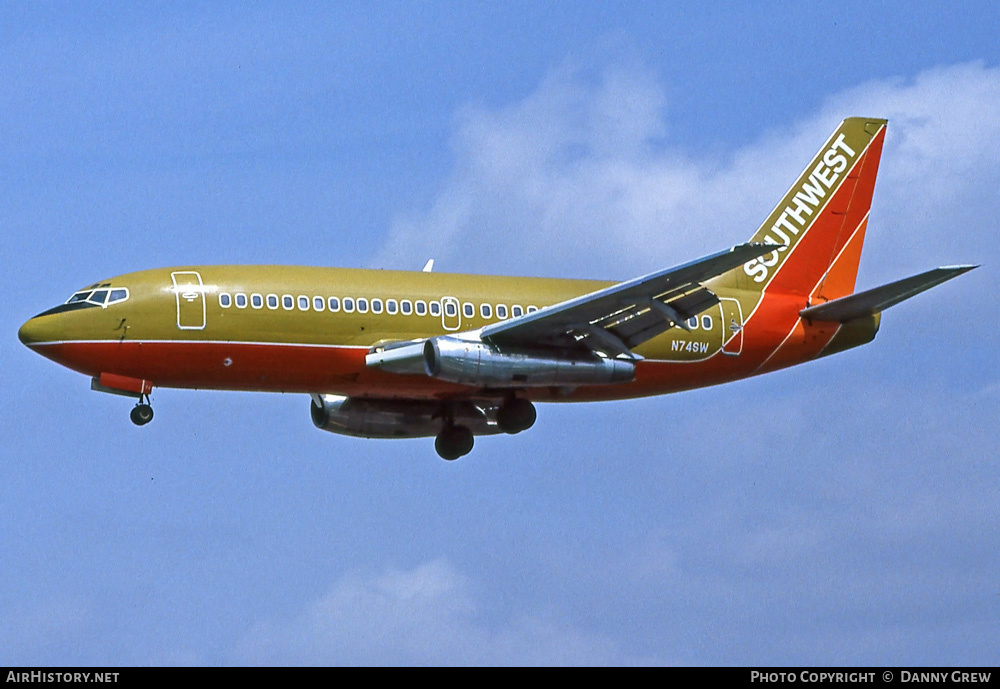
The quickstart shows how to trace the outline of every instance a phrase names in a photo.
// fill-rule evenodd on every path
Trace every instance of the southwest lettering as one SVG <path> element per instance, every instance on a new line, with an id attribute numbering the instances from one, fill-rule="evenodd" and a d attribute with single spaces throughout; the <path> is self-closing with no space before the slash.
<path id="1" fill-rule="evenodd" d="M 836 154 L 833 150 L 828 150 L 824 156 L 824 164 L 838 173 L 843 171 L 847 164 L 847 160 L 845 156 Z"/>
<path id="2" fill-rule="evenodd" d="M 758 259 L 761 264 L 767 267 L 773 266 L 777 263 L 779 259 L 779 255 L 777 250 L 766 256 L 770 258 L 762 257 Z M 772 239 L 770 243 L 776 243 Z M 771 238 L 767 237 L 766 240 Z"/>
<path id="3" fill-rule="evenodd" d="M 826 173 L 832 171 L 828 168 L 824 168 L 818 165 L 813 174 L 829 189 L 834 184 L 839 177 L 839 174 L 834 171 L 831 178 Z"/>
<path id="4" fill-rule="evenodd" d="M 839 149 L 846 153 L 849 157 L 854 157 L 856 152 L 845 143 L 845 136 L 842 132 L 833 143 L 831 149 Z"/>
<path id="5" fill-rule="evenodd" d="M 777 226 L 772 227 L 772 232 L 778 235 L 781 241 L 780 243 L 784 245 L 778 250 L 785 250 L 790 242 L 790 238 L 783 232 L 777 228 Z"/>
<path id="6" fill-rule="evenodd" d="M 744 272 L 749 276 L 753 278 L 755 282 L 762 282 L 767 276 L 767 267 L 761 264 L 758 259 L 754 259 L 744 265 Z"/>
<path id="7" fill-rule="evenodd" d="M 828 195 L 849 165 L 849 159 L 856 156 L 855 150 L 847 144 L 845 135 L 842 131 L 823 153 L 820 160 L 804 180 L 800 181 L 800 186 L 789 202 L 781 212 L 764 239 L 766 243 L 778 245 L 778 249 L 764 257 L 756 258 L 744 264 L 744 272 L 757 283 L 762 283 L 769 277 L 770 269 L 780 261 L 780 252 L 785 252 L 792 245 L 792 237 L 798 237 L 802 230 L 807 230 L 816 216 L 816 211 Z"/>
<path id="8" fill-rule="evenodd" d="M 798 235 L 799 229 L 795 227 L 790 223 L 788 221 L 787 212 L 783 212 L 779 218 L 774 225 L 773 228 L 783 227 L 787 229 L 795 235 Z"/>
<path id="9" fill-rule="evenodd" d="M 800 198 L 802 192 L 800 192 L 792 199 L 795 206 L 794 210 L 789 207 L 785 210 L 801 225 L 805 225 L 805 221 L 802 215 L 803 212 L 808 215 L 812 215 L 813 209 L 816 205 L 814 202 L 811 207 L 804 199 Z"/>
<path id="10" fill-rule="evenodd" d="M 796 198 L 801 198 L 807 201 L 814 207 L 819 204 L 819 200 L 825 197 L 826 193 L 824 189 L 818 182 L 815 176 L 815 171 L 809 175 L 809 181 L 803 183 L 801 191 L 796 194 Z"/>

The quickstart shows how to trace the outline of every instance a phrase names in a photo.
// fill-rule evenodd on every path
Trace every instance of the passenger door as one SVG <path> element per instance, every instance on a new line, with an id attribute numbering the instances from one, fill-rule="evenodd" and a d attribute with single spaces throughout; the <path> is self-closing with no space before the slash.
<path id="1" fill-rule="evenodd" d="M 170 273 L 176 300 L 177 316 L 177 327 L 182 330 L 200 330 L 205 328 L 206 322 L 206 308 L 204 286 L 200 274 L 195 271 L 179 271 Z"/>

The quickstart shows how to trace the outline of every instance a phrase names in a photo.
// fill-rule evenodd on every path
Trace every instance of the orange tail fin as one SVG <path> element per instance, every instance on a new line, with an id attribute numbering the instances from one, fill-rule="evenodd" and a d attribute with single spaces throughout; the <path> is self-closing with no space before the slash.
<path id="1" fill-rule="evenodd" d="M 813 303 L 831 300 L 853 292 L 885 133 L 886 120 L 871 118 L 848 118 L 842 122 L 753 237 L 752 241 L 778 245 L 774 252 L 749 262 L 728 276 L 726 286 L 753 291 L 775 291 L 801 295 Z"/>

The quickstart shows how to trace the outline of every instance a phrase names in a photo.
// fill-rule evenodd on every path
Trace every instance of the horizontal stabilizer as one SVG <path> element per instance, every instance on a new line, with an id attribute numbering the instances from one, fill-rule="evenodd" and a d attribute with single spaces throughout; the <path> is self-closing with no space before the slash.
<path id="1" fill-rule="evenodd" d="M 875 288 L 804 309 L 800 312 L 800 316 L 805 320 L 845 323 L 862 317 L 871 316 L 920 293 L 977 267 L 973 265 L 961 265 L 936 268 L 932 270 Z"/>

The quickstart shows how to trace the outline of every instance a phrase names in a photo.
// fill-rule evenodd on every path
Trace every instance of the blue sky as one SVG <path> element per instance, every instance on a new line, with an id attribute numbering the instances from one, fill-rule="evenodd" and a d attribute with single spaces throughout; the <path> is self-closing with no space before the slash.
<path id="1" fill-rule="evenodd" d="M 1000 13 L 992 3 L 913 4 L 695 3 L 369 3 L 267 5 L 6 3 L 0 7 L 0 285 L 5 296 L 0 345 L 0 662 L 11 664 L 581 663 L 592 664 L 993 664 L 1000 653 L 997 447 L 1000 395 L 995 278 L 1000 156 Z M 364 441 L 314 430 L 305 396 L 156 390 L 156 421 L 140 430 L 128 423 L 129 400 L 90 392 L 89 381 L 26 350 L 15 338 L 19 324 L 94 280 L 161 265 L 255 262 L 418 269 L 433 256 L 439 271 L 628 278 L 746 240 L 832 129 L 851 114 L 891 119 L 858 282 L 865 288 L 939 265 L 972 262 L 984 267 L 888 312 L 874 344 L 810 364 L 727 386 L 623 403 L 540 407 L 537 426 L 524 435 L 480 439 L 472 455 L 454 464 L 438 460 L 429 441 Z"/>

